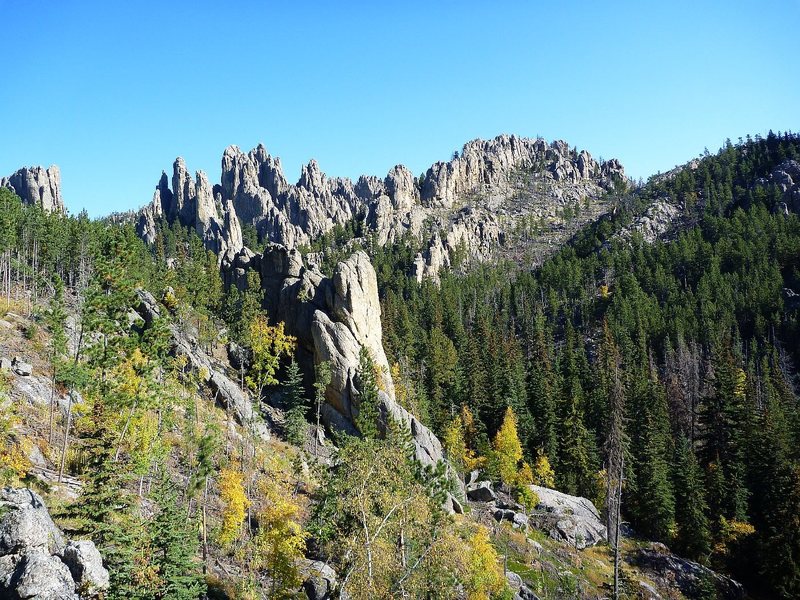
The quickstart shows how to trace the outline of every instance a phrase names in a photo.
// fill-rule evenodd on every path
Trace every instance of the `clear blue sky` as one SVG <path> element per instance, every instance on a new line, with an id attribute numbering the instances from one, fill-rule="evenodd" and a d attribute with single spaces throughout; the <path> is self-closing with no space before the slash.
<path id="1" fill-rule="evenodd" d="M 746 134 L 800 128 L 799 1 L 585 2 L 494 1 L 340 2 L 103 2 L 0 0 L 2 30 L 0 92 L 0 175 L 29 164 L 60 165 L 67 207 L 74 213 L 84 207 L 94 216 L 147 204 L 162 169 L 170 173 L 175 156 L 184 156 L 190 170 L 205 169 L 213 183 L 219 180 L 221 154 L 230 143 L 248 150 L 260 142 L 282 159 L 288 179 L 296 182 L 301 164 L 314 157 L 329 175 L 385 174 L 392 165 L 403 162 L 418 174 L 474 137 L 492 137 L 503 132 L 565 140 L 598 156 L 619 158 L 633 177 L 647 177 Z"/>

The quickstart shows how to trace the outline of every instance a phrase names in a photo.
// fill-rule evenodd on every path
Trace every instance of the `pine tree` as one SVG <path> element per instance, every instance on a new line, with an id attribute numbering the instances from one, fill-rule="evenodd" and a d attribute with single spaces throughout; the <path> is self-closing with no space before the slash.
<path id="1" fill-rule="evenodd" d="M 358 413 L 355 419 L 355 424 L 362 436 L 369 438 L 377 438 L 379 433 L 378 425 L 379 413 L 378 403 L 379 399 L 378 394 L 379 389 L 375 365 L 367 348 L 362 346 L 359 355 L 359 367 L 356 384 L 359 394 Z"/>
<path id="2" fill-rule="evenodd" d="M 306 420 L 307 404 L 303 387 L 302 376 L 296 361 L 292 360 L 287 370 L 286 379 L 283 385 L 284 399 L 287 408 L 285 428 L 287 439 L 290 443 L 300 446 L 304 443 L 307 424 Z"/>
<path id="3" fill-rule="evenodd" d="M 130 502 L 124 487 L 121 470 L 113 464 L 114 434 L 108 427 L 105 409 L 101 401 L 96 401 L 92 413 L 92 428 L 90 436 L 86 438 L 86 479 L 79 498 L 67 508 L 66 514 L 71 522 L 71 528 L 95 542 L 103 557 L 105 566 L 109 571 L 111 577 L 108 600 L 148 597 L 137 581 L 135 557 L 136 549 L 141 540 L 136 538 L 137 530 L 130 526 Z"/>
<path id="4" fill-rule="evenodd" d="M 594 496 L 594 476 L 595 468 L 593 438 L 584 423 L 583 413 L 580 408 L 583 391 L 578 384 L 574 385 L 575 395 L 570 396 L 567 403 L 567 411 L 561 423 L 559 458 L 557 470 L 560 489 L 570 494 L 577 495 Z"/>
<path id="5" fill-rule="evenodd" d="M 670 478 L 669 461 L 671 454 L 669 443 L 669 425 L 666 413 L 666 401 L 662 388 L 655 382 L 651 381 L 643 388 L 645 395 L 637 400 L 641 410 L 636 419 L 638 434 L 633 436 L 632 451 L 633 456 L 634 480 L 631 491 L 632 495 L 631 510 L 635 517 L 636 524 L 644 534 L 654 539 L 668 541 L 673 533 L 675 502 Z"/>
<path id="6" fill-rule="evenodd" d="M 165 467 L 161 464 L 159 477 L 153 493 L 152 499 L 158 510 L 148 528 L 153 549 L 151 563 L 158 572 L 159 584 L 156 597 L 160 599 L 193 600 L 205 593 L 205 583 L 196 558 L 199 545 L 198 540 L 198 524 L 193 518 L 187 518 L 186 510 L 179 505 L 177 491 L 169 476 Z"/>
<path id="7" fill-rule="evenodd" d="M 676 547 L 682 554 L 694 560 L 702 559 L 707 556 L 710 550 L 710 533 L 708 520 L 706 516 L 707 506 L 704 496 L 703 480 L 702 473 L 688 439 L 681 437 L 676 447 L 676 457 L 674 469 L 676 540 Z"/>
<path id="8" fill-rule="evenodd" d="M 547 457 L 553 457 L 557 456 L 556 399 L 557 379 L 552 364 L 549 345 L 544 328 L 544 315 L 539 311 L 534 320 L 535 326 L 528 372 L 528 401 L 534 420 L 534 434 L 531 439 L 535 447 L 542 448 Z"/>

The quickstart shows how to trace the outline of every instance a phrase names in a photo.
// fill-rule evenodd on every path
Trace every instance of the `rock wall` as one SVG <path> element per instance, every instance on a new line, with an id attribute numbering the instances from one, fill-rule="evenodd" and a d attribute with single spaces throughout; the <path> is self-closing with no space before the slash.
<path id="1" fill-rule="evenodd" d="M 154 243 L 156 238 L 156 222 L 163 217 L 170 223 L 177 221 L 184 226 L 193 228 L 202 239 L 206 248 L 218 254 L 221 260 L 223 256 L 236 254 L 243 247 L 242 230 L 236 214 L 234 204 L 229 200 L 223 200 L 219 192 L 215 193 L 204 171 L 197 171 L 193 180 L 184 161 L 180 156 L 173 164 L 172 189 L 170 189 L 166 173 L 163 173 L 156 187 L 151 203 L 139 211 L 136 227 L 138 235 L 149 244 Z"/>
<path id="2" fill-rule="evenodd" d="M 0 187 L 6 187 L 15 192 L 26 204 L 37 205 L 47 212 L 65 212 L 61 189 L 60 169 L 53 165 L 46 169 L 40 166 L 26 167 L 20 169 L 11 175 L 0 179 Z"/>

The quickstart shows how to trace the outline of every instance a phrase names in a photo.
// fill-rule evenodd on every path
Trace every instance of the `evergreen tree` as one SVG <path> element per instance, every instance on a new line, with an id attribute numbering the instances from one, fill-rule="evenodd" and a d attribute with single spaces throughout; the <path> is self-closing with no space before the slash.
<path id="1" fill-rule="evenodd" d="M 296 361 L 292 360 L 287 368 L 286 379 L 283 385 L 284 399 L 286 406 L 286 419 L 285 428 L 287 440 L 294 445 L 302 445 L 304 441 L 307 423 L 306 414 L 308 408 L 303 387 L 302 376 Z"/>
<path id="2" fill-rule="evenodd" d="M 354 423 L 363 437 L 370 438 L 377 438 L 379 433 L 378 425 L 379 415 L 378 380 L 375 365 L 367 347 L 361 347 L 359 355 L 359 367 L 356 384 L 359 393 L 358 412 Z"/>
<path id="3" fill-rule="evenodd" d="M 673 473 L 675 496 L 676 547 L 684 555 L 694 560 L 702 560 L 707 556 L 710 550 L 710 532 L 708 520 L 706 514 L 708 507 L 705 501 L 702 473 L 688 439 L 681 436 L 676 446 L 676 458 Z"/>
<path id="4" fill-rule="evenodd" d="M 198 540 L 198 524 L 193 518 L 187 518 L 186 510 L 179 505 L 177 491 L 168 474 L 163 464 L 159 469 L 160 475 L 151 498 L 158 509 L 149 527 L 151 542 L 154 551 L 151 558 L 151 563 L 158 573 L 159 581 L 156 597 L 162 599 L 193 600 L 205 593 L 205 583 L 196 557 L 199 545 Z"/>

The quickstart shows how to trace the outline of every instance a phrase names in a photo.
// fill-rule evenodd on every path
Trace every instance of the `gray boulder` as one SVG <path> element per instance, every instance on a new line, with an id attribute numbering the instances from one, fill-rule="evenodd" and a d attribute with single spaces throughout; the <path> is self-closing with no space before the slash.
<path id="1" fill-rule="evenodd" d="M 109 586 L 109 573 L 103 566 L 101 556 L 91 541 L 67 542 L 59 529 L 55 526 L 41 497 L 30 489 L 2 488 L 0 492 L 0 598 L 42 600 L 78 600 L 76 589 L 83 599 L 100 596 Z"/>
<path id="2" fill-rule="evenodd" d="M 507 521 L 511 523 L 514 528 L 520 528 L 525 529 L 529 524 L 529 517 L 523 513 L 508 509 L 502 509 L 502 508 L 494 511 L 493 515 L 496 521 Z"/>
<path id="3" fill-rule="evenodd" d="M 36 600 L 79 600 L 75 593 L 76 585 L 66 565 L 56 556 L 38 552 L 32 552 L 21 556 L 15 571 L 6 584 L 6 592 L 15 595 L 6 597 Z"/>
<path id="4" fill-rule="evenodd" d="M 492 485 L 490 481 L 481 481 L 467 485 L 466 490 L 467 498 L 470 500 L 480 502 L 493 502 L 497 497 L 492 488 Z"/>
<path id="5" fill-rule="evenodd" d="M 65 548 L 62 560 L 67 566 L 78 588 L 85 597 L 94 597 L 109 587 L 109 572 L 104 568 L 101 555 L 92 541 L 81 540 L 79 541 L 70 541 Z"/>
<path id="6" fill-rule="evenodd" d="M 539 600 L 538 596 L 535 595 L 532 590 L 525 585 L 520 575 L 511 571 L 506 571 L 506 579 L 508 586 L 514 594 L 514 600 Z"/>
<path id="7" fill-rule="evenodd" d="M 739 600 L 745 597 L 744 587 L 734 580 L 719 574 L 698 563 L 671 554 L 667 548 L 661 544 L 654 544 L 649 548 L 640 548 L 633 558 L 633 563 L 646 572 L 656 583 L 665 588 L 677 588 L 688 597 L 695 597 L 710 583 L 715 589 L 718 598 L 726 600 Z"/>
<path id="8" fill-rule="evenodd" d="M 532 526 L 544 531 L 552 538 L 569 544 L 576 548 L 581 549 L 592 546 L 606 540 L 606 528 L 600 517 L 599 513 L 591 501 L 582 497 L 571 496 L 551 489 L 538 486 L 529 486 L 539 497 L 539 503 L 529 516 L 529 521 Z"/>
<path id="9" fill-rule="evenodd" d="M 31 364 L 22 360 L 20 357 L 15 357 L 12 362 L 12 366 L 15 373 L 22 376 L 29 376 L 32 374 L 33 368 Z"/>
<path id="10" fill-rule="evenodd" d="M 52 554 L 61 554 L 66 544 L 64 537 L 52 520 L 42 499 L 37 493 L 25 488 L 3 488 L 0 492 L 0 546 L 0 555 L 19 554 L 32 549 Z"/>
<path id="11" fill-rule="evenodd" d="M 305 577 L 302 586 L 303 591 L 309 600 L 328 600 L 334 597 L 337 584 L 337 574 L 331 566 L 321 561 L 303 560 L 301 566 L 301 571 Z"/>

